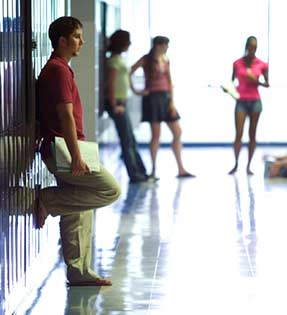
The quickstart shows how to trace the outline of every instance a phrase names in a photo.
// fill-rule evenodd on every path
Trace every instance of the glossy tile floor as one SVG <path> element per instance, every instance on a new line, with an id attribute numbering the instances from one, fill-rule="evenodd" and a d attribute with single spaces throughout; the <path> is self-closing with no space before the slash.
<path id="1" fill-rule="evenodd" d="M 233 154 L 231 148 L 210 148 L 206 149 L 184 149 L 184 160 L 189 170 L 198 176 L 194 179 L 175 179 L 176 169 L 171 151 L 167 149 L 161 149 L 158 158 L 158 174 L 160 179 L 157 183 L 129 184 L 124 168 L 120 166 L 117 177 L 122 187 L 122 195 L 120 200 L 112 206 L 97 210 L 95 220 L 95 249 L 94 266 L 99 273 L 112 279 L 113 287 L 94 288 L 86 287 L 68 289 L 65 284 L 65 267 L 61 258 L 55 263 L 55 267 L 43 285 L 30 295 L 19 309 L 17 314 L 34 315 L 73 315 L 98 315 L 151 314 L 206 315 L 217 314 L 224 315 L 251 314 L 260 315 L 264 314 L 275 315 L 287 314 L 286 294 L 287 288 L 287 179 L 264 180 L 262 156 L 265 153 L 285 154 L 286 148 L 257 148 L 253 164 L 254 176 L 248 177 L 245 172 L 246 150 L 244 149 L 241 156 L 241 167 L 235 176 L 226 175 L 233 165 Z M 148 165 L 148 153 L 143 151 L 144 158 Z"/>

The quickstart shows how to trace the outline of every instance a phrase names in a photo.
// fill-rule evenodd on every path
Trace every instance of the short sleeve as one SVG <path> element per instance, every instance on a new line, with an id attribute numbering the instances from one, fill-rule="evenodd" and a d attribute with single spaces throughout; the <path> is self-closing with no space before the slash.
<path id="1" fill-rule="evenodd" d="M 52 80 L 50 85 L 51 91 L 50 91 L 53 102 L 55 104 L 72 102 L 73 98 L 72 94 L 73 84 L 72 85 L 73 78 L 72 74 L 69 69 L 67 69 L 60 67 L 56 67 L 53 69 L 54 75 L 53 80 Z"/>
<path id="2" fill-rule="evenodd" d="M 120 70 L 120 66 L 119 59 L 114 57 L 113 57 L 107 60 L 109 61 L 107 63 L 108 67 L 112 68 L 118 71 Z"/>

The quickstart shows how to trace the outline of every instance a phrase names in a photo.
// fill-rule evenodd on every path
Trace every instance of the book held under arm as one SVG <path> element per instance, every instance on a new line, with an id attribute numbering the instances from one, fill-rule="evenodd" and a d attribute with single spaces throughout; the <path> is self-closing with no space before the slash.
<path id="1" fill-rule="evenodd" d="M 240 95 L 237 90 L 235 86 L 232 81 L 227 81 L 225 82 L 221 85 L 222 89 L 236 100 L 238 100 L 240 97 Z"/>
<path id="2" fill-rule="evenodd" d="M 100 170 L 99 154 L 98 143 L 90 141 L 86 141 L 78 140 L 78 143 L 81 154 L 82 159 L 88 166 L 91 172 L 99 172 Z M 67 172 L 71 171 L 71 156 L 66 144 L 64 138 L 60 137 L 55 137 L 55 141 L 53 150 L 56 163 L 57 171 Z"/>

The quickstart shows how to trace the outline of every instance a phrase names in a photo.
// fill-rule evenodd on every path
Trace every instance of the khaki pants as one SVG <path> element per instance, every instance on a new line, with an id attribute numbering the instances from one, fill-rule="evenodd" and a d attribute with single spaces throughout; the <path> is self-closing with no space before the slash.
<path id="1" fill-rule="evenodd" d="M 74 176 L 69 172 L 57 172 L 54 159 L 48 159 L 44 161 L 50 172 L 54 174 L 58 185 L 41 189 L 40 194 L 40 199 L 50 215 L 55 216 L 60 215 L 60 232 L 62 243 L 62 249 L 65 262 L 67 265 L 67 277 L 70 282 L 83 281 L 91 281 L 98 277 L 90 268 L 91 261 L 92 247 L 91 243 L 93 230 L 93 219 L 94 209 L 106 206 L 117 200 L 120 194 L 120 189 L 117 183 L 111 174 L 101 165 L 100 172 L 79 176 Z"/>

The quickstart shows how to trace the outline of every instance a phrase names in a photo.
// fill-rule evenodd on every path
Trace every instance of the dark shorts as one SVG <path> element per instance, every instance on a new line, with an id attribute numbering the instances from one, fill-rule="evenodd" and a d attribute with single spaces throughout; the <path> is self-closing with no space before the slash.
<path id="1" fill-rule="evenodd" d="M 146 96 L 143 96 L 142 103 L 142 121 L 147 122 L 172 122 L 177 120 L 181 118 L 177 112 L 176 116 L 171 116 L 169 111 L 170 99 L 170 93 L 166 92 L 153 92 Z"/>
<path id="2" fill-rule="evenodd" d="M 258 113 L 262 111 L 262 103 L 260 99 L 258 100 L 237 100 L 235 110 L 235 112 L 239 112 L 254 113 Z"/>

